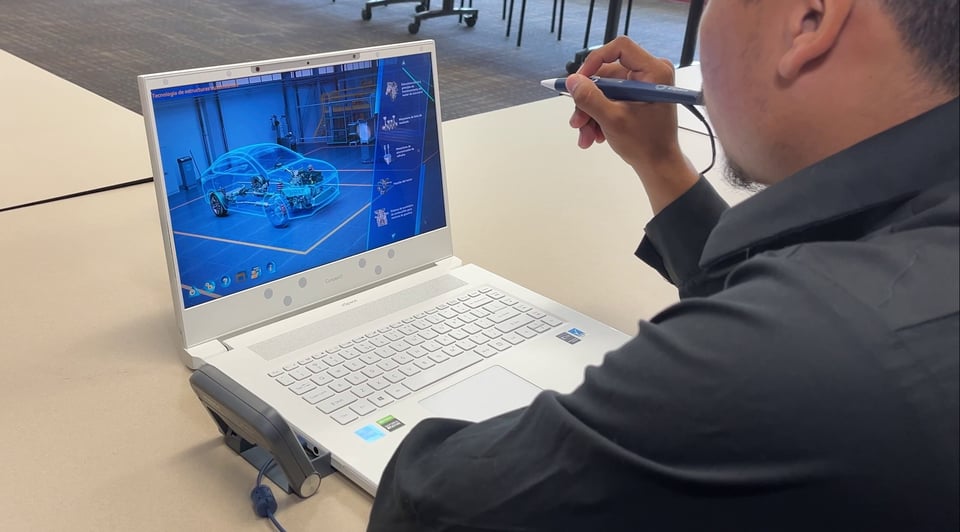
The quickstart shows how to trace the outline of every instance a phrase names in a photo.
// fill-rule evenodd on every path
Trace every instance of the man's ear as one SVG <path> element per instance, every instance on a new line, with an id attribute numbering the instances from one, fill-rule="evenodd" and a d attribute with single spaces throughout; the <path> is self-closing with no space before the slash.
<path id="1" fill-rule="evenodd" d="M 807 0 L 799 3 L 797 8 L 791 12 L 788 27 L 792 37 L 791 44 L 778 63 L 778 72 L 784 79 L 793 80 L 805 66 L 825 55 L 836 43 L 845 25 L 853 7 L 854 0 Z"/>

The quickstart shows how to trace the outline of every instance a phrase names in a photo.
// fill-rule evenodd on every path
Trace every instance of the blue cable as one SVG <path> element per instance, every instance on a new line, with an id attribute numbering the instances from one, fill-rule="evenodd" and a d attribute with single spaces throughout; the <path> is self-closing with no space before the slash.
<path id="1" fill-rule="evenodd" d="M 266 471 L 275 463 L 272 458 L 263 464 L 260 469 L 257 478 L 255 486 L 250 494 L 254 510 L 257 515 L 261 517 L 269 518 L 279 532 L 286 532 L 274 516 L 278 506 L 276 501 L 269 486 L 263 485 L 262 481 Z"/>

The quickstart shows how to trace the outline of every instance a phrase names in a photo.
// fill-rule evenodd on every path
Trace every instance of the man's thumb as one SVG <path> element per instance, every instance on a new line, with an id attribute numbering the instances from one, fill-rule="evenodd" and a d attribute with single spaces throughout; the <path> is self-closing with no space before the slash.
<path id="1" fill-rule="evenodd" d="M 590 79 L 580 74 L 572 74 L 566 78 L 566 87 L 568 92 L 574 100 L 577 107 L 589 115 L 596 118 L 598 114 L 602 114 L 603 110 L 602 103 L 605 98 L 602 93 Z"/>

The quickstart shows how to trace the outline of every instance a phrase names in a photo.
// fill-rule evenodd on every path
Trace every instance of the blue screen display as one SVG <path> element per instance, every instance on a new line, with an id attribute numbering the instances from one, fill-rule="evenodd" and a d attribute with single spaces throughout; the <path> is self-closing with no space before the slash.
<path id="1" fill-rule="evenodd" d="M 434 80 L 430 53 L 246 77 L 227 81 L 157 89 L 151 93 L 174 243 L 186 308 L 445 226 Z"/>

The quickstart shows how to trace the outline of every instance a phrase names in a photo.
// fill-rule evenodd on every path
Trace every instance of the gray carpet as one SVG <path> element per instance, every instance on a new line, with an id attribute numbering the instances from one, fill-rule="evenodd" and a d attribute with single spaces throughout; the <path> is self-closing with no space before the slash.
<path id="1" fill-rule="evenodd" d="M 546 98 L 552 95 L 537 84 L 540 79 L 565 75 L 565 65 L 583 45 L 589 0 L 566 0 L 562 41 L 550 30 L 553 2 L 531 0 L 527 6 L 521 47 L 515 45 L 521 0 L 516 0 L 512 36 L 506 37 L 501 0 L 473 0 L 480 13 L 476 26 L 470 29 L 452 16 L 425 20 L 415 36 L 407 30 L 415 4 L 405 3 L 373 8 L 371 21 L 361 21 L 361 0 L 149 0 L 0 0 L 0 48 L 138 113 L 140 108 L 135 78 L 138 74 L 255 60 L 427 38 L 437 40 L 443 120 L 447 120 Z M 678 62 L 688 5 L 676 0 L 634 0 L 628 34 L 658 55 Z M 595 9 L 589 45 L 602 41 L 607 3 L 601 0 Z M 437 8 L 441 0 L 432 0 Z"/>

